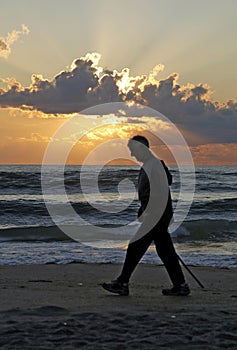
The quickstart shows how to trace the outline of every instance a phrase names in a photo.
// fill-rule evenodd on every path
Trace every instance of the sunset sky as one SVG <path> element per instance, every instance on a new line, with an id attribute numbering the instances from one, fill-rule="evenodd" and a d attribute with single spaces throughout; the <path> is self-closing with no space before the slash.
<path id="1" fill-rule="evenodd" d="M 135 103 L 150 107 L 162 113 L 177 126 L 189 145 L 196 165 L 237 165 L 237 47 L 236 43 L 237 25 L 237 0 L 148 0 L 144 1 L 136 0 L 70 0 L 66 1 L 50 0 L 33 1 L 29 0 L 9 0 L 1 3 L 0 23 L 0 116 L 1 120 L 0 139 L 1 164 L 31 163 L 36 164 L 41 163 L 47 145 L 56 130 L 67 120 L 82 110 L 103 103 L 121 102 L 131 105 Z M 85 133 L 95 122 L 87 116 L 79 115 L 79 134 L 85 136 L 71 153 L 70 163 L 78 163 L 82 162 L 88 150 L 99 143 L 114 137 L 128 137 L 142 130 L 141 126 L 146 124 L 149 131 L 152 126 L 153 116 L 141 116 L 137 119 L 114 116 L 110 114 L 113 126 L 108 130 L 97 130 L 92 134 Z M 172 165 L 172 158 L 167 152 L 167 146 L 154 139 L 151 144 L 153 149 Z M 106 120 L 107 116 L 97 120 Z"/>

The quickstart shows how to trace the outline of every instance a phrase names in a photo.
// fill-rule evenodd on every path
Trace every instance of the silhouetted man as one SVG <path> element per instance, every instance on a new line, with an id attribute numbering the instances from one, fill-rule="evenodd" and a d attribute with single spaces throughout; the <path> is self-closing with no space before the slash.
<path id="1" fill-rule="evenodd" d="M 102 284 L 103 288 L 110 292 L 125 296 L 129 295 L 129 280 L 135 268 L 153 241 L 155 244 L 156 250 L 166 269 L 173 284 L 172 289 L 162 289 L 163 295 L 176 296 L 187 296 L 190 292 L 189 286 L 185 282 L 184 276 L 168 230 L 168 227 L 173 216 L 172 204 L 169 187 L 172 181 L 172 177 L 163 161 L 161 161 L 150 151 L 148 140 L 142 136 L 138 135 L 129 140 L 128 145 L 132 156 L 136 157 L 138 161 L 143 163 L 139 174 L 138 183 L 138 193 L 140 204 L 141 204 L 138 213 L 138 219 L 141 223 L 140 227 L 129 243 L 124 264 L 120 275 L 117 279 L 107 283 Z"/>

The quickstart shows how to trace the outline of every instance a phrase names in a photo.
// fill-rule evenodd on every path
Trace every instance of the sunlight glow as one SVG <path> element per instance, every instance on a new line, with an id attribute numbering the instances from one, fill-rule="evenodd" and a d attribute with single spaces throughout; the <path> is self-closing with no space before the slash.
<path id="1" fill-rule="evenodd" d="M 118 82 L 117 80 L 117 85 L 120 91 L 124 93 L 126 93 L 131 90 L 134 86 L 135 85 L 131 83 L 131 79 L 129 75 L 129 70 L 128 68 L 124 68 L 121 73 L 121 78 Z"/>

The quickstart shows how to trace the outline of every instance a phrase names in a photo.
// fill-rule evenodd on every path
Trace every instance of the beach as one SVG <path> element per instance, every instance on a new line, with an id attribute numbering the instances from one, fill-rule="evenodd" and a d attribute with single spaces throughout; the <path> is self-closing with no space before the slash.
<path id="1" fill-rule="evenodd" d="M 191 288 L 191 295 L 187 297 L 166 297 L 161 294 L 161 289 L 170 285 L 168 278 L 163 266 L 140 264 L 137 268 L 131 280 L 129 297 L 123 297 L 111 294 L 102 289 L 101 283 L 112 279 L 117 276 L 121 268 L 121 264 L 69 264 L 65 265 L 48 264 L 44 265 L 0 266 L 1 330 L 0 345 L 2 349 L 118 349 L 122 348 L 127 349 L 164 349 L 237 349 L 237 269 L 202 267 L 190 267 L 206 288 L 202 290 L 188 273 L 184 270 L 188 282 Z"/>

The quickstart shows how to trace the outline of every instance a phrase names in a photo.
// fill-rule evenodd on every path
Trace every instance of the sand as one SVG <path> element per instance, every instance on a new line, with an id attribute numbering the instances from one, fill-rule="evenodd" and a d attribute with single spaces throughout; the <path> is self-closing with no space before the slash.
<path id="1" fill-rule="evenodd" d="M 204 291 L 199 287 L 189 274 L 184 271 L 192 291 L 191 295 L 187 297 L 166 297 L 161 294 L 161 289 L 170 285 L 166 272 L 162 266 L 146 265 L 140 264 L 134 274 L 130 284 L 130 296 L 124 297 L 111 294 L 101 288 L 100 283 L 111 280 L 118 275 L 122 266 L 110 264 L 71 264 L 67 265 L 36 265 L 0 266 L 0 298 L 1 302 L 0 311 L 0 349 L 64 349 L 183 349 L 237 349 L 237 269 L 223 269 L 200 267 L 190 267 L 205 286 Z"/>

